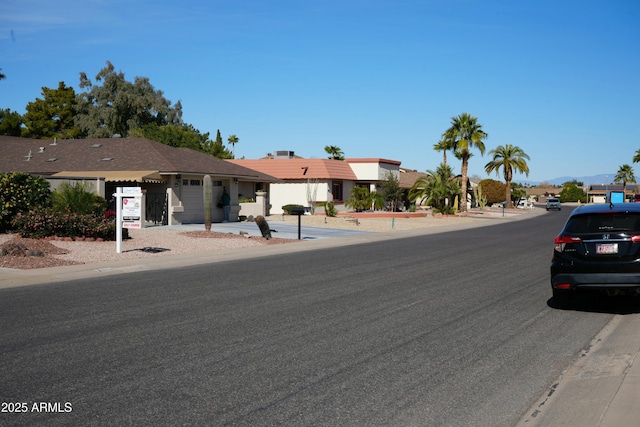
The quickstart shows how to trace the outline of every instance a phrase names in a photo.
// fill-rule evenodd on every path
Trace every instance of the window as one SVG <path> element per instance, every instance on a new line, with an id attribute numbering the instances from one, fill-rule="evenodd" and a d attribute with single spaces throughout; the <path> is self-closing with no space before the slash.
<path id="1" fill-rule="evenodd" d="M 339 181 L 338 182 L 334 181 L 332 185 L 332 193 L 334 201 L 342 201 L 343 199 L 343 182 Z"/>
<path id="2" fill-rule="evenodd" d="M 196 179 L 191 179 L 190 181 L 190 185 L 193 186 L 199 186 L 201 185 L 201 181 Z"/>

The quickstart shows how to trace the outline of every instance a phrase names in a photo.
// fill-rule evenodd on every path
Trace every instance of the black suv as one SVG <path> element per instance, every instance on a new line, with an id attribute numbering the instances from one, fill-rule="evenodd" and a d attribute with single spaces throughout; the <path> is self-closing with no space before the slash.
<path id="1" fill-rule="evenodd" d="M 563 229 L 555 239 L 555 244 L 550 271 L 554 302 L 558 306 L 568 305 L 575 290 L 582 289 L 606 290 L 609 295 L 624 294 L 640 294 L 640 204 L 631 203 L 584 205 L 577 208 L 571 213 Z"/>

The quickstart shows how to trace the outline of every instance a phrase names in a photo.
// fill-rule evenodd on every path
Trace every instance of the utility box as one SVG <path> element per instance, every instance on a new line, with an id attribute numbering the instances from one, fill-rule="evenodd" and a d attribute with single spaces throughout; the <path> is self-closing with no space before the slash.
<path id="1" fill-rule="evenodd" d="M 615 190 L 611 190 L 607 191 L 607 197 L 606 201 L 609 203 L 617 204 L 625 202 L 624 193 L 623 191 Z"/>

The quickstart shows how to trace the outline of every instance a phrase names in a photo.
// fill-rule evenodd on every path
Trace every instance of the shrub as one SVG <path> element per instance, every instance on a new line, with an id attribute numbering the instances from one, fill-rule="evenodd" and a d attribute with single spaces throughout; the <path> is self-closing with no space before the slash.
<path id="1" fill-rule="evenodd" d="M 62 212 L 67 211 L 82 214 L 92 214 L 96 216 L 104 216 L 108 205 L 106 199 L 88 190 L 86 183 L 76 183 L 72 184 L 64 183 L 51 193 L 52 206 L 55 211 Z"/>
<path id="2" fill-rule="evenodd" d="M 335 207 L 333 202 L 326 202 L 324 207 L 326 216 L 330 217 L 334 217 L 337 215 L 337 211 Z"/>
<path id="3" fill-rule="evenodd" d="M 368 188 L 362 187 L 353 187 L 351 190 L 351 194 L 349 198 L 344 203 L 346 208 L 351 208 L 357 212 L 370 209 L 372 205 L 372 201 L 371 194 Z"/>
<path id="4" fill-rule="evenodd" d="M 16 215 L 12 222 L 13 229 L 23 237 L 28 238 L 42 238 L 51 236 L 68 237 L 78 237 L 82 236 L 87 237 L 100 238 L 106 240 L 115 240 L 115 235 L 116 225 L 114 221 L 90 214 L 80 214 L 72 212 L 57 212 L 50 208 L 42 208 L 26 213 L 20 213 Z"/>
<path id="5" fill-rule="evenodd" d="M 20 213 L 25 213 L 37 208 L 48 206 L 50 193 L 49 184 L 44 178 L 35 176 L 21 172 L 14 172 L 12 173 L 0 173 L 0 232 L 11 230 L 11 222 L 14 217 Z"/>
<path id="6" fill-rule="evenodd" d="M 282 208 L 286 213 L 290 215 L 292 213 L 292 209 L 295 208 L 304 208 L 304 206 L 297 204 L 290 204 L 282 206 Z"/>

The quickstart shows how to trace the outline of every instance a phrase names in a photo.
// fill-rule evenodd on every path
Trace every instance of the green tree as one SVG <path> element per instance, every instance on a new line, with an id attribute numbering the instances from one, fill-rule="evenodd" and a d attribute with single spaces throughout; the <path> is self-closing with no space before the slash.
<path id="1" fill-rule="evenodd" d="M 329 159 L 341 160 L 345 159 L 343 151 L 338 147 L 336 146 L 325 146 L 324 149 L 327 154 L 329 154 Z"/>
<path id="2" fill-rule="evenodd" d="M 467 211 L 468 162 L 472 154 L 470 150 L 474 148 L 478 149 L 483 156 L 485 151 L 484 140 L 489 136 L 478 122 L 478 118 L 472 116 L 468 113 L 463 113 L 457 116 L 452 117 L 450 126 L 443 135 L 443 139 L 449 141 L 454 148 L 454 152 L 457 158 L 461 159 L 461 185 L 462 203 L 460 203 L 460 211 Z"/>
<path id="3" fill-rule="evenodd" d="M 0 110 L 0 135 L 11 136 L 21 136 L 22 128 L 22 116 L 16 112 L 12 112 L 9 108 L 4 110 Z"/>
<path id="4" fill-rule="evenodd" d="M 172 106 L 170 101 L 164 97 L 163 92 L 154 88 L 146 77 L 135 77 L 133 84 L 126 80 L 123 72 L 115 72 L 114 66 L 108 61 L 106 66 L 96 75 L 94 84 L 84 72 L 80 73 L 80 88 L 86 89 L 78 95 L 78 114 L 76 118 L 76 123 L 80 128 L 83 134 L 91 138 L 99 138 L 110 137 L 117 133 L 123 137 L 128 137 L 131 129 L 143 127 L 150 124 L 161 126 L 170 124 L 177 125 L 182 125 L 182 107 L 180 101 Z"/>
<path id="5" fill-rule="evenodd" d="M 239 138 L 234 134 L 233 134 L 228 137 L 228 142 L 231 146 L 232 144 L 232 158 L 235 159 L 235 144 L 239 142 Z"/>
<path id="6" fill-rule="evenodd" d="M 493 155 L 493 159 L 485 165 L 485 171 L 489 174 L 495 171 L 498 177 L 501 169 L 506 184 L 505 197 L 509 207 L 513 206 L 511 195 L 511 184 L 514 172 L 525 173 L 528 177 L 529 169 L 527 162 L 530 158 L 520 147 L 507 144 L 504 146 L 501 145 L 494 149 L 489 151 L 489 155 Z"/>
<path id="7" fill-rule="evenodd" d="M 79 128 L 75 126 L 74 121 L 76 113 L 76 93 L 72 87 L 67 87 L 63 82 L 59 82 L 57 89 L 51 89 L 46 87 L 42 87 L 42 92 L 43 98 L 36 98 L 36 100 L 27 104 L 25 113 L 23 119 L 25 126 L 23 130 L 22 135 L 26 137 L 40 139 L 51 139 L 55 137 L 63 139 L 72 139 L 77 137 L 81 134 Z"/>
<path id="8" fill-rule="evenodd" d="M 159 126 L 155 123 L 139 128 L 131 129 L 130 136 L 135 137 L 142 137 L 174 147 L 179 147 L 188 148 L 202 152 L 206 152 L 212 143 L 209 139 L 209 133 L 202 134 L 191 125 L 167 125 Z"/>
<path id="9" fill-rule="evenodd" d="M 564 184 L 564 188 L 560 191 L 559 196 L 561 202 L 574 202 L 578 201 L 582 202 L 586 202 L 586 195 L 583 189 L 581 188 L 573 182 L 568 182 Z"/>
<path id="10" fill-rule="evenodd" d="M 640 162 L 640 149 L 638 149 L 635 154 L 633 158 L 633 163 L 637 163 Z"/>
<path id="11" fill-rule="evenodd" d="M 380 187 L 382 192 L 384 196 L 384 201 L 390 205 L 393 212 L 398 211 L 399 205 L 402 200 L 404 194 L 404 190 L 400 186 L 398 177 L 393 173 L 389 171 L 386 175 L 385 179 L 381 183 Z"/>
<path id="12" fill-rule="evenodd" d="M 623 164 L 619 169 L 616 174 L 614 178 L 614 182 L 618 184 L 623 183 L 623 192 L 626 192 L 626 184 L 630 182 L 633 183 L 636 181 L 633 170 L 631 166 L 627 164 Z"/>
<path id="13" fill-rule="evenodd" d="M 219 158 L 224 159 L 232 159 L 232 153 L 227 149 L 224 146 L 220 132 L 220 130 L 217 130 L 217 135 L 215 141 L 208 140 L 204 148 L 203 152 L 207 153 Z"/>
<path id="14" fill-rule="evenodd" d="M 500 181 L 492 179 L 486 179 L 479 182 L 479 184 L 482 188 L 483 195 L 486 196 L 488 206 L 496 203 L 500 203 L 504 201 L 505 191 L 506 185 Z"/>
<path id="15" fill-rule="evenodd" d="M 443 163 L 434 171 L 428 170 L 426 175 L 419 178 L 414 184 L 409 191 L 409 198 L 412 200 L 424 200 L 428 205 L 433 206 L 435 211 L 446 213 L 453 213 L 453 205 L 455 198 L 461 194 L 461 188 L 460 184 L 456 179 L 450 166 Z"/>

